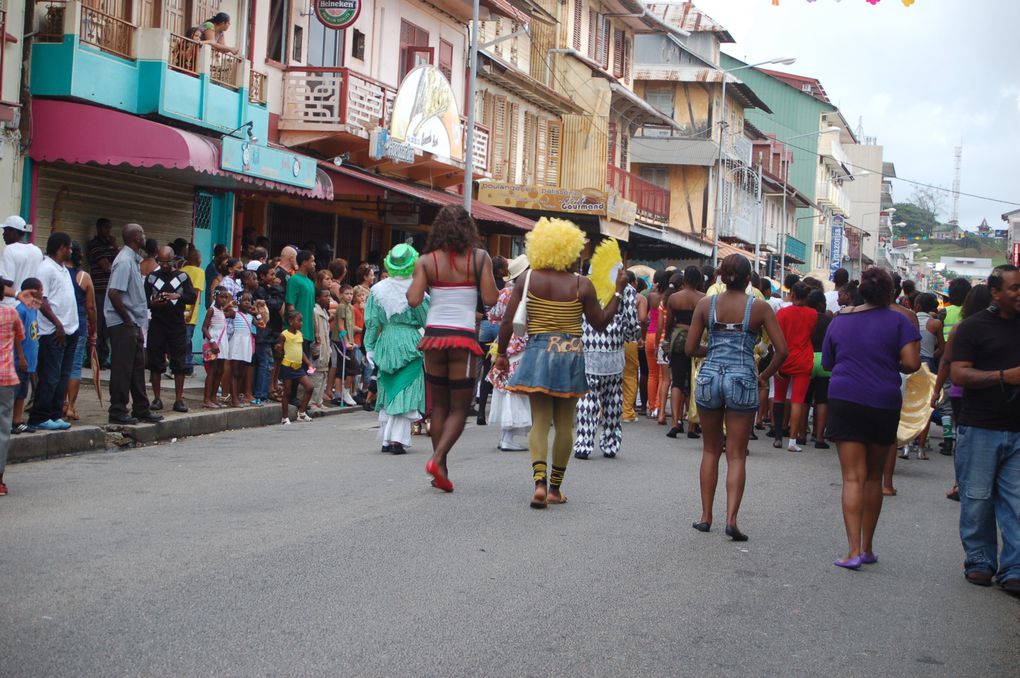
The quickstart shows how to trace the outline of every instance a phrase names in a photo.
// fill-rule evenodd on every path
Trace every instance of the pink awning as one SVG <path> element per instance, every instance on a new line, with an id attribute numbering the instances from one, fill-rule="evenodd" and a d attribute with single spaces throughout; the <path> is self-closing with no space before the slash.
<path id="1" fill-rule="evenodd" d="M 29 154 L 34 161 L 162 169 L 174 171 L 170 177 L 191 183 L 241 190 L 256 190 L 278 191 L 315 199 L 333 200 L 333 187 L 329 176 L 320 169 L 317 173 L 316 187 L 310 190 L 282 183 L 227 171 L 220 169 L 220 144 L 218 140 L 133 115 L 97 106 L 66 101 L 34 98 L 31 109 L 31 135 Z M 207 174 L 208 179 L 196 182 L 193 173 Z"/>

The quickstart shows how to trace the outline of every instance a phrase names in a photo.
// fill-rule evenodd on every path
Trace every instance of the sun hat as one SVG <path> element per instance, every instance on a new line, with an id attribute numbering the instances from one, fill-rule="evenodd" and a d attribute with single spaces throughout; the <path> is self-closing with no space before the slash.
<path id="1" fill-rule="evenodd" d="M 22 232 L 27 233 L 32 231 L 32 226 L 26 223 L 26 221 L 21 217 L 17 215 L 10 215 L 3 223 L 3 228 L 11 228 Z"/>
<path id="2" fill-rule="evenodd" d="M 399 278 L 406 278 L 411 276 L 413 271 L 414 266 L 419 256 L 417 251 L 409 244 L 402 243 L 393 247 L 387 255 L 384 261 L 385 268 L 392 277 Z"/>
<path id="3" fill-rule="evenodd" d="M 522 253 L 509 262 L 508 267 L 508 273 L 504 280 L 508 282 L 514 280 L 523 273 L 531 266 L 527 254 Z"/>

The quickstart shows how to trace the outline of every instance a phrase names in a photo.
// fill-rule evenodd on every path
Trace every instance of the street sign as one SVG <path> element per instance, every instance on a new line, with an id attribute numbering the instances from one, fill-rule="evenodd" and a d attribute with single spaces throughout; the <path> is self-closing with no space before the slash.
<path id="1" fill-rule="evenodd" d="M 832 219 L 832 227 L 830 253 L 829 280 L 833 280 L 835 275 L 836 270 L 842 266 L 844 229 L 845 218 L 841 215 L 835 215 Z"/>
<path id="2" fill-rule="evenodd" d="M 361 10 L 362 0 L 313 0 L 313 8 L 315 16 L 322 25 L 329 29 L 340 30 L 347 28 L 357 20 Z"/>

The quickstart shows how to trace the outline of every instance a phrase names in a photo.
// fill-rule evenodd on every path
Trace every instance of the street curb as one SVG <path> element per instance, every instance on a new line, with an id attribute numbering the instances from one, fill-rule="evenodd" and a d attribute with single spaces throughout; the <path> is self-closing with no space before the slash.
<path id="1" fill-rule="evenodd" d="M 263 407 L 199 411 L 182 416 L 174 416 L 154 424 L 90 426 L 81 424 L 65 431 L 37 432 L 11 437 L 8 455 L 10 463 L 47 459 L 123 447 L 146 446 L 176 439 L 225 431 L 261 427 L 279 424 L 281 411 L 277 402 Z M 325 410 L 308 413 L 314 418 L 336 415 L 363 410 L 359 407 L 332 407 Z M 290 410 L 292 420 L 297 414 L 293 405 Z"/>

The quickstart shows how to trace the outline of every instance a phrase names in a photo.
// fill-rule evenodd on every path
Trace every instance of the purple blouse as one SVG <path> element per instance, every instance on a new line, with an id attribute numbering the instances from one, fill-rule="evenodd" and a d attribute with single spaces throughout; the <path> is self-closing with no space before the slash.
<path id="1" fill-rule="evenodd" d="M 903 314 L 891 309 L 874 309 L 858 313 L 844 313 L 834 317 L 825 335 L 822 351 L 822 365 L 832 372 L 829 388 L 829 397 L 881 409 L 900 410 L 902 403 L 899 357 L 902 346 L 921 339 L 919 331 Z"/>

